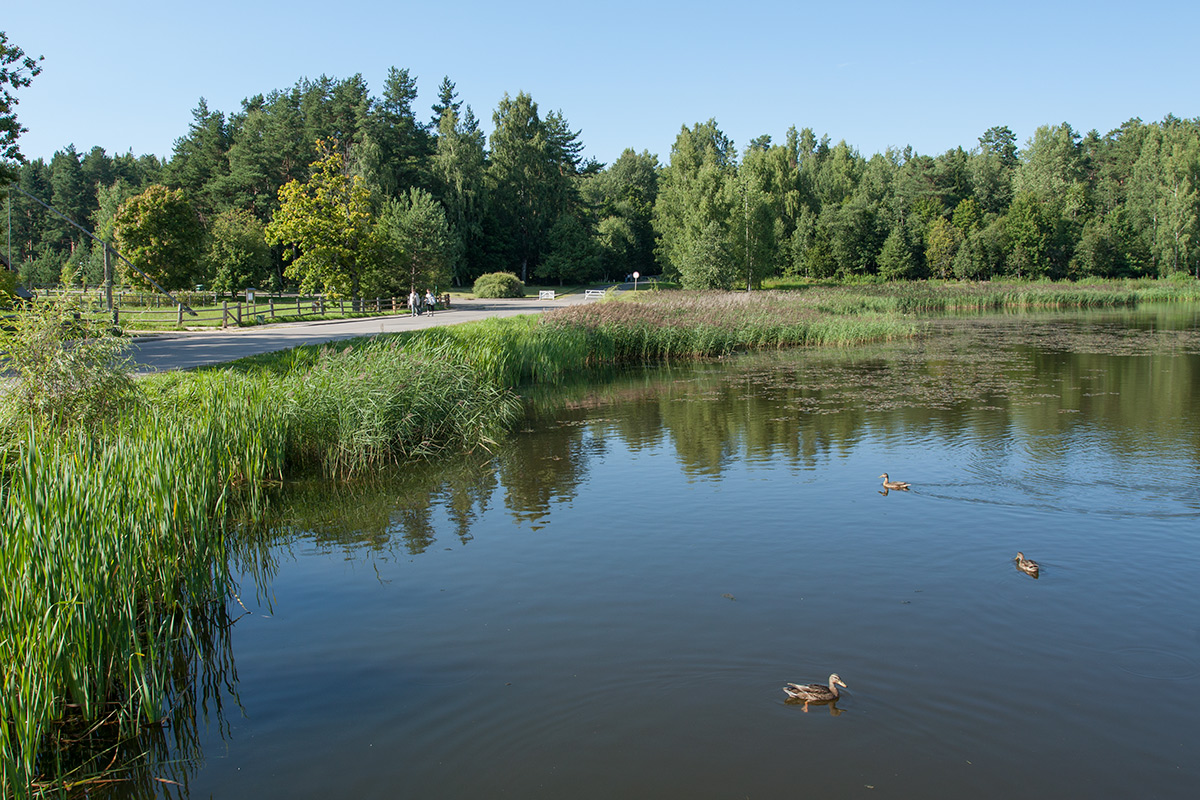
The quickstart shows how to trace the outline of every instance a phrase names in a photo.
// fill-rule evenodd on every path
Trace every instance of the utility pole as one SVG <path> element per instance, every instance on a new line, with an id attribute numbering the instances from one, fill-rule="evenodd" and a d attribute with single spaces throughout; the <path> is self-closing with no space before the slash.
<path id="1" fill-rule="evenodd" d="M 107 310 L 111 311 L 113 307 L 112 296 L 112 277 L 109 258 L 109 247 L 107 242 L 102 242 L 103 248 L 103 261 L 106 304 Z"/>
<path id="2" fill-rule="evenodd" d="M 9 269 L 15 271 L 13 264 L 12 251 L 12 197 L 11 184 L 7 194 L 7 263 Z"/>

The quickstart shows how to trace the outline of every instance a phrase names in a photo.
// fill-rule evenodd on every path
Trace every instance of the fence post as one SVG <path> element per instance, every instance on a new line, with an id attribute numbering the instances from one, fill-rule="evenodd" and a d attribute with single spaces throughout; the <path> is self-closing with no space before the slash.
<path id="1" fill-rule="evenodd" d="M 275 317 L 274 301 L 274 297 L 269 297 L 269 314 L 272 319 Z"/>
<path id="2" fill-rule="evenodd" d="M 113 324 L 114 328 L 119 327 L 119 306 L 114 306 L 112 310 L 112 316 Z"/>
<path id="3" fill-rule="evenodd" d="M 183 306 L 180 302 L 177 306 L 177 325 L 182 326 L 183 320 Z"/>
<path id="4" fill-rule="evenodd" d="M 228 301 L 224 300 L 222 303 L 222 314 L 221 327 L 223 328 L 227 327 L 227 320 L 229 315 L 228 306 Z"/>
<path id="5" fill-rule="evenodd" d="M 240 327 L 242 326 L 242 302 L 238 301 L 236 308 L 236 316 L 237 326 Z"/>

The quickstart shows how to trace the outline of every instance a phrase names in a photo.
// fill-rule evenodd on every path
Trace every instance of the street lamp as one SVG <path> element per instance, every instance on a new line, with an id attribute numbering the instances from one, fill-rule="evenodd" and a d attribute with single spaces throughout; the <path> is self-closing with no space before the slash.
<path id="1" fill-rule="evenodd" d="M 637 289 L 637 283 L 640 276 L 638 271 L 633 272 L 634 284 L 635 284 L 634 288 L 635 292 Z"/>

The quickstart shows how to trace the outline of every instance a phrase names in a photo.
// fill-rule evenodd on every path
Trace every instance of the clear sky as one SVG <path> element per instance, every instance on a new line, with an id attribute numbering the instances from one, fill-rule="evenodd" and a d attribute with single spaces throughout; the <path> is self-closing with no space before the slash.
<path id="1" fill-rule="evenodd" d="M 528 92 L 543 112 L 560 109 L 585 146 L 585 155 L 609 164 L 626 148 L 648 150 L 665 163 L 680 127 L 713 118 L 740 149 L 762 133 L 780 142 L 791 125 L 845 140 L 865 155 L 910 145 L 919 153 L 935 155 L 957 146 L 971 148 L 988 127 L 1007 124 L 1023 144 L 1039 125 L 1068 122 L 1079 132 L 1111 130 L 1133 116 L 1154 122 L 1168 115 L 1200 117 L 1200 73 L 1196 61 L 1200 6 L 1195 0 L 950 2 L 798 1 L 573 3 L 568 0 L 460 0 L 376 3 L 357 0 L 209 0 L 197 3 L 77 0 L 6 0 L 0 28 L 29 55 L 44 55 L 43 73 L 17 93 L 22 153 L 46 159 L 72 142 L 83 153 L 97 144 L 111 153 L 170 155 L 201 95 L 215 111 L 236 112 L 246 96 L 292 87 L 301 77 L 349 77 L 359 72 L 377 96 L 390 66 L 408 69 L 418 82 L 417 116 L 426 120 L 443 76 L 449 76 L 490 133 L 493 109 L 505 93 Z"/>

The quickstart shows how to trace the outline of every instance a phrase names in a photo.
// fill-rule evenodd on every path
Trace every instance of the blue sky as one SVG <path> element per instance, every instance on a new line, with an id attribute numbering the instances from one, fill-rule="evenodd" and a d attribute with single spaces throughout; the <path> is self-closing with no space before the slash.
<path id="1" fill-rule="evenodd" d="M 529 92 L 542 111 L 561 110 L 586 147 L 585 155 L 610 164 L 626 147 L 655 153 L 664 164 L 680 127 L 713 118 L 740 149 L 762 133 L 780 142 L 791 124 L 846 141 L 865 155 L 908 145 L 930 156 L 960 145 L 970 149 L 989 126 L 1008 125 L 1023 144 L 1039 125 L 1067 122 L 1082 133 L 1094 128 L 1104 134 L 1129 118 L 1200 117 L 1200 71 L 1194 63 L 1200 6 L 1194 2 L 934 2 L 659 2 L 598 3 L 450 0 L 443 3 L 368 3 L 357 0 L 201 2 L 7 2 L 0 28 L 30 55 L 45 55 L 43 74 L 17 93 L 22 153 L 47 158 L 67 145 L 169 157 L 175 139 L 184 134 L 201 95 L 212 110 L 237 111 L 244 97 L 290 87 L 301 77 L 361 75 L 378 95 L 389 67 L 407 68 L 418 81 L 417 115 L 425 120 L 445 74 L 490 132 L 492 113 L 504 93 Z"/>

